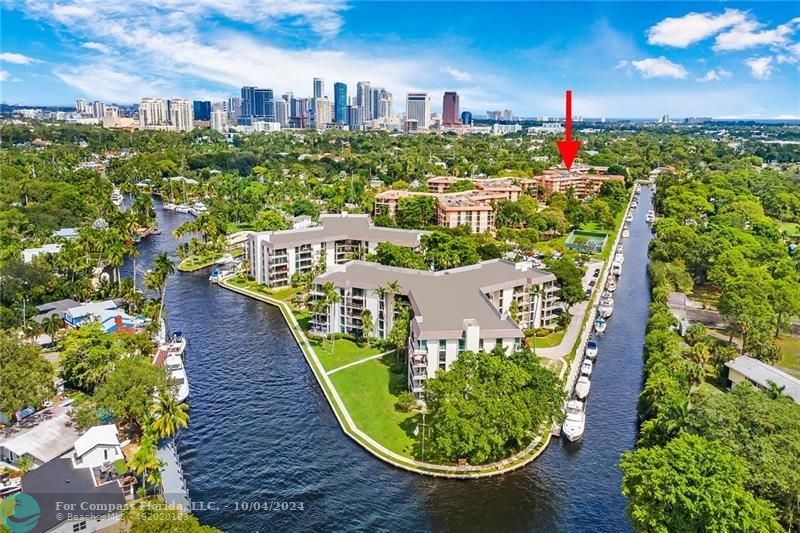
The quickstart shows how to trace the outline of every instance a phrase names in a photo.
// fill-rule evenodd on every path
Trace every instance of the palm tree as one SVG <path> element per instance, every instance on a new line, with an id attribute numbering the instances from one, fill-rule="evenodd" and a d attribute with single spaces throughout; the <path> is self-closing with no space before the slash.
<path id="1" fill-rule="evenodd" d="M 775 400 L 787 397 L 786 393 L 784 391 L 786 386 L 779 386 L 771 380 L 767 381 L 769 387 L 766 391 L 770 398 L 775 399 Z"/>
<path id="2" fill-rule="evenodd" d="M 162 252 L 155 258 L 153 263 L 154 267 L 154 272 L 156 272 L 158 277 L 161 281 L 161 289 L 160 300 L 161 302 L 159 310 L 158 321 L 160 323 L 162 316 L 165 298 L 167 277 L 175 272 L 174 263 L 170 260 L 168 255 L 166 252 Z"/>
<path id="3" fill-rule="evenodd" d="M 118 286 L 121 286 L 121 278 L 119 270 L 119 267 L 124 264 L 124 248 L 121 243 L 117 241 L 109 246 L 106 252 L 107 261 L 110 266 L 114 267 L 114 274 L 118 284 Z"/>
<path id="4" fill-rule="evenodd" d="M 63 323 L 62 317 L 58 313 L 53 313 L 50 317 L 46 318 L 42 323 L 45 333 L 49 336 L 54 342 L 58 331 L 61 327 Z"/>
<path id="5" fill-rule="evenodd" d="M 153 404 L 152 414 L 154 418 L 151 426 L 154 432 L 161 438 L 169 438 L 174 436 L 183 428 L 187 428 L 189 417 L 187 404 L 177 402 L 175 398 L 167 392 L 161 392 L 158 397 L 158 401 Z"/>
<path id="6" fill-rule="evenodd" d="M 160 462 L 157 456 L 157 444 L 155 435 L 147 430 L 141 439 L 139 448 L 133 456 L 129 459 L 128 464 L 129 468 L 138 474 L 142 474 L 143 485 L 142 490 L 146 493 L 146 485 L 148 478 L 148 470 L 158 469 Z"/>
<path id="7" fill-rule="evenodd" d="M 332 305 L 334 308 L 334 316 L 335 314 L 335 307 L 342 299 L 338 289 L 330 282 L 326 282 L 322 288 L 325 302 L 329 309 Z M 335 332 L 332 328 L 333 317 L 329 316 L 328 322 L 332 341 L 332 349 L 335 350 Z"/>

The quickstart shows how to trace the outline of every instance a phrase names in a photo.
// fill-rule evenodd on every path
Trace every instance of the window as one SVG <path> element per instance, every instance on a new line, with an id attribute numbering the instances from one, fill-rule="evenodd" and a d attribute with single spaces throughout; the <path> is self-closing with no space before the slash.
<path id="1" fill-rule="evenodd" d="M 423 351 L 427 351 L 427 340 L 422 340 L 421 343 L 421 348 Z"/>
<path id="2" fill-rule="evenodd" d="M 497 338 L 495 342 L 496 342 L 496 347 L 498 346 L 502 347 L 503 343 L 503 339 L 501 338 Z"/>
<path id="3" fill-rule="evenodd" d="M 108 449 L 106 448 L 103 450 L 104 454 L 104 460 L 108 460 Z"/>
<path id="4" fill-rule="evenodd" d="M 460 353 L 464 351 L 465 351 L 465 340 L 462 338 L 460 338 L 458 344 L 458 352 Z"/>
<path id="5" fill-rule="evenodd" d="M 479 351 L 484 351 L 484 341 L 483 339 L 479 339 Z"/>
<path id="6" fill-rule="evenodd" d="M 446 340 L 440 340 L 439 342 L 438 361 L 438 365 L 439 369 L 444 370 L 446 367 Z"/>
<path id="7" fill-rule="evenodd" d="M 77 532 L 82 531 L 87 529 L 87 525 L 85 520 L 81 522 L 73 524 L 72 529 L 73 533 Z"/>

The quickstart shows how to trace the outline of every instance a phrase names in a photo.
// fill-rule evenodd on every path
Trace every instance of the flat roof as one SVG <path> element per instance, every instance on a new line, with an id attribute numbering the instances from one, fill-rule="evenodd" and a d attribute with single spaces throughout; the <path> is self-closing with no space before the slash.
<path id="1" fill-rule="evenodd" d="M 125 498 L 119 483 L 111 482 L 96 486 L 91 468 L 74 468 L 70 458 L 56 458 L 28 472 L 22 479 L 22 491 L 34 497 L 40 508 L 40 517 L 36 526 L 32 531 L 36 533 L 50 531 L 67 519 L 64 513 L 65 504 L 75 504 L 74 513 L 87 517 L 87 519 L 100 518 L 114 512 L 119 512 L 125 507 Z"/>
<path id="2" fill-rule="evenodd" d="M 377 242 L 388 242 L 402 246 L 415 247 L 420 244 L 420 237 L 428 232 L 422 231 L 380 227 L 374 226 L 369 216 L 365 214 L 328 214 L 319 216 L 320 225 L 308 228 L 302 228 L 270 232 L 260 232 L 255 234 L 275 247 L 295 246 L 323 241 L 350 239 Z"/>
<path id="3" fill-rule="evenodd" d="M 800 405 L 800 379 L 794 377 L 781 370 L 756 359 L 746 356 L 741 356 L 725 363 L 728 368 L 734 370 L 760 386 L 769 389 L 769 381 L 780 387 L 784 387 L 783 393 L 795 400 Z"/>
<path id="4" fill-rule="evenodd" d="M 464 319 L 475 319 L 481 327 L 481 337 L 487 338 L 520 334 L 519 328 L 509 317 L 502 317 L 484 294 L 487 292 L 528 282 L 540 283 L 557 280 L 552 273 L 530 268 L 503 259 L 495 259 L 464 267 L 435 272 L 393 267 L 362 261 L 353 261 L 337 266 L 316 278 L 315 282 L 321 284 L 331 282 L 340 287 L 353 287 L 373 290 L 394 281 L 400 284 L 400 293 L 408 296 L 420 320 L 415 320 L 420 332 L 420 338 L 436 338 L 437 333 L 449 336 L 464 329 Z"/>
<path id="5" fill-rule="evenodd" d="M 54 314 L 56 314 L 63 318 L 63 314 L 69 309 L 80 305 L 80 303 L 71 299 L 64 299 L 52 302 L 51 302 L 37 306 L 36 309 L 41 313 L 31 318 L 33 320 L 40 323 L 44 321 L 44 319 L 49 319 Z"/>
<path id="6" fill-rule="evenodd" d="M 67 425 L 71 420 L 63 407 L 55 406 L 35 414 L 6 431 L 7 438 L 0 439 L 0 447 L 4 448 L 19 456 L 29 454 L 42 463 L 49 461 L 72 449 L 78 437 L 78 433 L 74 425 Z M 44 417 L 46 418 L 37 424 L 34 417 Z M 34 424 L 29 427 L 25 424 Z"/>

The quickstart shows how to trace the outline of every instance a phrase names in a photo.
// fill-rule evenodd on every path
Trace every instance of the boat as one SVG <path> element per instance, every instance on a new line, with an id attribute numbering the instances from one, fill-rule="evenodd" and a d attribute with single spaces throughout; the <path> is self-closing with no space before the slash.
<path id="1" fill-rule="evenodd" d="M 115 187 L 111 195 L 111 200 L 114 205 L 118 206 L 122 205 L 124 198 L 119 189 Z"/>
<path id="2" fill-rule="evenodd" d="M 166 358 L 164 365 L 165 369 L 169 372 L 169 378 L 178 386 L 174 394 L 177 402 L 183 402 L 188 398 L 189 390 L 188 379 L 181 358 L 176 355 L 171 355 Z"/>
<path id="3" fill-rule="evenodd" d="M 612 274 L 618 277 L 621 276 L 622 270 L 622 264 L 618 262 L 615 261 L 612 266 Z"/>
<path id="4" fill-rule="evenodd" d="M 630 231 L 628 227 L 626 225 L 623 229 L 622 233 L 622 237 L 625 238 L 629 238 L 630 236 Z"/>
<path id="5" fill-rule="evenodd" d="M 583 400 L 588 396 L 590 390 L 591 384 L 588 376 L 580 376 L 576 384 L 575 388 L 575 392 L 578 399 Z"/>
<path id="6" fill-rule="evenodd" d="M 620 244 L 622 243 L 618 244 L 616 251 L 618 253 L 622 253 L 624 248 L 623 245 L 624 244 Z"/>
<path id="7" fill-rule="evenodd" d="M 638 207 L 638 203 L 635 201 L 633 201 L 630 206 L 631 209 L 636 209 Z"/>
<path id="8" fill-rule="evenodd" d="M 613 293 L 617 289 L 617 285 L 615 281 L 611 279 L 606 283 L 606 288 L 608 291 Z"/>
<path id="9" fill-rule="evenodd" d="M 595 321 L 595 331 L 598 333 L 602 333 L 606 330 L 607 324 L 606 320 L 602 317 L 598 317 Z"/>
<path id="10" fill-rule="evenodd" d="M 614 307 L 614 303 L 612 298 L 607 298 L 605 299 L 601 299 L 600 303 L 598 307 L 598 312 L 601 316 L 606 319 L 612 315 Z"/>
<path id="11" fill-rule="evenodd" d="M 590 376 L 592 372 L 593 368 L 593 364 L 591 360 L 584 360 L 584 361 L 581 366 L 581 375 L 588 376 Z"/>
<path id="12" fill-rule="evenodd" d="M 646 220 L 648 224 L 652 224 L 655 220 L 655 213 L 653 210 L 649 210 L 646 215 Z"/>
<path id="13" fill-rule="evenodd" d="M 163 209 L 166 210 L 171 211 L 175 211 L 176 209 L 176 204 L 169 202 L 165 202 L 163 205 Z"/>
<path id="14" fill-rule="evenodd" d="M 163 232 L 157 227 L 151 229 L 149 234 L 152 235 L 159 235 Z"/>
<path id="15" fill-rule="evenodd" d="M 562 431 L 567 439 L 571 442 L 579 440 L 583 435 L 585 427 L 585 420 L 584 403 L 579 400 L 571 400 L 567 403 L 566 418 L 562 426 Z"/>
<path id="16" fill-rule="evenodd" d="M 209 281 L 212 283 L 218 283 L 220 277 L 220 273 L 221 273 L 219 269 L 213 269 L 209 277 Z"/>
<path id="17" fill-rule="evenodd" d="M 633 216 L 630 212 L 626 217 L 626 222 L 631 223 L 633 220 Z"/>
<path id="18" fill-rule="evenodd" d="M 177 355 L 182 357 L 185 351 L 186 346 L 187 342 L 186 338 L 182 336 L 182 332 L 178 331 L 173 334 L 167 347 L 169 355 Z"/>
<path id="19" fill-rule="evenodd" d="M 226 253 L 218 260 L 216 262 L 217 265 L 223 265 L 228 264 L 234 262 L 234 259 L 232 255 L 228 253 Z"/>
<path id="20" fill-rule="evenodd" d="M 585 352 L 586 357 L 590 359 L 594 359 L 598 353 L 598 347 L 597 343 L 593 340 L 589 340 L 586 347 Z"/>
<path id="21" fill-rule="evenodd" d="M 620 263 L 620 264 L 624 263 L 624 254 L 618 251 L 615 256 L 614 258 L 614 262 L 616 263 Z"/>
<path id="22" fill-rule="evenodd" d="M 179 213 L 189 213 L 191 208 L 188 205 L 184 204 L 179 204 L 175 206 L 175 211 Z"/>
<path id="23" fill-rule="evenodd" d="M 198 201 L 193 204 L 189 209 L 189 213 L 198 216 L 208 211 L 207 206 L 202 202 Z"/>

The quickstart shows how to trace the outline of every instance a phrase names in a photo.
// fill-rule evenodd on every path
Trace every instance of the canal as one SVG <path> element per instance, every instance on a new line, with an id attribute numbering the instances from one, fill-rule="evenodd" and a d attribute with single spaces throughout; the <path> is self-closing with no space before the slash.
<path id="1" fill-rule="evenodd" d="M 615 295 L 615 311 L 604 334 L 597 337 L 599 348 L 587 410 L 587 426 L 583 441 L 574 445 L 554 440 L 542 456 L 524 469 L 502 476 L 476 481 L 434 479 L 406 473 L 377 460 L 343 434 L 301 352 L 277 309 L 208 284 L 208 271 L 170 276 L 167 289 L 167 315 L 170 330 L 182 330 L 189 340 L 186 363 L 190 384 L 191 426 L 180 434 L 178 446 L 192 502 L 209 508 L 194 511 L 201 522 L 229 531 L 366 529 L 580 531 L 631 531 L 625 512 L 625 498 L 620 494 L 621 474 L 616 466 L 621 453 L 633 447 L 637 428 L 636 404 L 642 381 L 642 348 L 649 306 L 649 283 L 646 271 L 649 230 L 644 217 L 650 206 L 650 188 L 643 187 L 629 237 L 624 244 L 625 261 L 621 281 Z M 137 269 L 148 269 L 153 257 L 164 250 L 174 256 L 176 242 L 170 232 L 190 216 L 168 212 L 157 207 L 161 234 L 148 237 L 140 247 Z M 131 275 L 130 263 L 123 272 Z"/>

